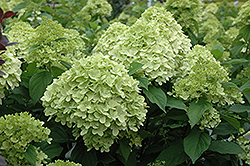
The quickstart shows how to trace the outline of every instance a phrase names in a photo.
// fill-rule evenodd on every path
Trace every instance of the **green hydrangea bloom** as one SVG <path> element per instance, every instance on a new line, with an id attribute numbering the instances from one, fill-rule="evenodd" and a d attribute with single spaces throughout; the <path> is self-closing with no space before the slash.
<path id="1" fill-rule="evenodd" d="M 17 51 L 17 55 L 25 59 L 29 63 L 36 62 L 38 66 L 46 65 L 47 63 L 58 64 L 59 60 L 63 60 L 69 62 L 73 60 L 82 58 L 83 54 L 80 53 L 85 51 L 85 42 L 81 39 L 80 35 L 76 30 L 68 29 L 63 28 L 58 22 L 44 17 L 42 21 L 38 27 L 34 29 L 28 24 L 23 22 L 15 24 L 12 28 L 7 34 L 11 41 L 16 41 L 21 43 L 13 48 Z"/>
<path id="2" fill-rule="evenodd" d="M 223 45 L 226 49 L 230 49 L 230 48 L 233 42 L 239 34 L 239 29 L 235 27 L 230 27 L 225 33 L 223 37 L 224 43 L 223 41 Z"/>
<path id="3" fill-rule="evenodd" d="M 88 15 L 90 14 L 92 16 L 110 16 L 112 11 L 112 6 L 106 1 L 108 0 L 88 0 L 86 6 L 84 6 L 78 15 L 80 14 L 83 15 Z"/>
<path id="4" fill-rule="evenodd" d="M 120 39 L 120 34 L 121 34 L 129 28 L 129 27 L 119 22 L 112 23 L 109 27 L 101 37 L 98 42 L 96 46 L 93 51 L 94 52 L 100 52 L 104 55 L 109 55 L 111 50 L 110 48 L 112 48 L 117 44 Z"/>
<path id="5" fill-rule="evenodd" d="M 245 131 L 243 128 L 240 128 L 240 133 L 238 134 L 241 134 L 246 133 L 245 134 L 241 136 L 236 139 L 236 143 L 238 143 L 246 153 L 244 153 L 238 154 L 239 158 L 243 159 L 249 166 L 250 164 L 250 139 L 246 139 L 245 136 L 249 134 L 250 134 L 250 132 L 245 133 Z M 234 139 L 236 137 L 232 136 L 231 135 L 230 139 Z"/>
<path id="6" fill-rule="evenodd" d="M 183 33 L 179 24 L 175 21 L 170 12 L 166 12 L 163 8 L 151 7 L 146 10 L 138 20 L 129 28 L 118 36 L 119 40 L 118 40 L 117 44 L 112 43 L 109 47 L 109 53 L 110 59 L 115 61 L 124 65 L 126 69 L 129 69 L 130 64 L 135 61 L 145 65 L 138 71 L 144 73 L 148 77 L 150 81 L 154 80 L 161 85 L 167 81 L 172 77 L 177 74 L 180 62 L 185 54 L 189 51 L 191 46 L 190 41 Z M 102 40 L 98 44 L 98 49 L 101 50 L 101 47 L 108 48 L 107 44 Z M 103 38 L 108 35 L 107 32 Z"/>
<path id="7" fill-rule="evenodd" d="M 18 45 L 10 46 L 9 45 L 8 50 L 10 50 L 15 53 L 16 56 L 24 58 L 26 56 L 27 56 L 30 46 L 32 45 L 33 39 L 36 35 L 34 31 L 34 30 L 29 23 L 20 21 L 20 22 L 15 23 L 10 25 L 11 30 L 7 32 L 6 31 L 6 35 L 10 41 L 13 41 L 18 42 Z"/>
<path id="8" fill-rule="evenodd" d="M 90 149 L 95 148 L 96 150 L 101 149 L 101 151 L 109 151 L 109 148 L 118 137 L 120 133 L 130 131 L 137 132 L 140 127 L 146 118 L 146 104 L 144 101 L 144 97 L 138 94 L 139 93 L 138 82 L 128 75 L 126 70 L 123 65 L 119 64 L 100 54 L 96 54 L 93 56 L 87 57 L 75 62 L 71 69 L 63 73 L 59 78 L 54 80 L 52 84 L 48 86 L 42 98 L 44 110 L 46 116 L 55 117 L 55 121 L 60 122 L 64 125 L 74 128 L 73 134 L 76 138 L 82 135 L 86 146 Z"/>
<path id="9" fill-rule="evenodd" d="M 8 12 L 6 11 L 11 11 L 14 7 L 23 2 L 23 0 L 1 0 L 0 3 L 0 7 L 1 7 L 3 11 Z"/>
<path id="10" fill-rule="evenodd" d="M 197 45 L 185 56 L 187 57 L 183 60 L 183 64 L 181 68 L 183 71 L 182 77 L 177 79 L 173 86 L 173 93 L 175 97 L 179 97 L 185 100 L 191 99 L 198 99 L 202 97 L 206 98 L 208 102 L 223 104 L 221 105 L 229 104 L 233 104 L 234 101 L 243 102 L 242 95 L 237 89 L 232 88 L 228 87 L 229 88 L 223 88 L 221 83 L 229 81 L 228 73 L 226 71 L 220 64 L 220 62 L 215 59 L 211 53 L 202 46 Z"/>
<path id="11" fill-rule="evenodd" d="M 21 113 L 17 113 L 14 115 L 7 115 L 0 117 L 0 144 L 1 156 L 5 157 L 10 166 L 26 166 L 31 165 L 25 158 L 23 153 L 26 151 L 30 143 L 34 142 L 38 142 L 45 141 L 49 142 L 52 140 L 49 138 L 50 130 L 42 125 L 45 123 L 32 117 L 28 112 L 23 112 Z M 40 166 L 42 163 L 46 163 L 45 160 L 48 157 L 36 147 L 37 158 L 35 159 L 37 160 L 36 164 Z"/>
<path id="12" fill-rule="evenodd" d="M 204 39 L 203 37 L 203 42 L 208 43 L 206 44 L 211 43 L 212 43 L 219 38 L 225 33 L 224 30 L 225 32 L 224 28 L 219 21 L 215 16 L 211 14 L 210 16 L 208 13 L 209 17 L 201 24 L 200 33 L 205 34 Z"/>
<path id="13" fill-rule="evenodd" d="M 218 11 L 219 7 L 214 3 L 209 3 L 211 4 L 208 4 L 204 10 L 202 16 L 203 14 L 202 18 L 203 16 L 203 19 L 207 19 L 207 15 L 212 14 L 214 14 Z"/>
<path id="14" fill-rule="evenodd" d="M 73 162 L 67 161 L 57 160 L 53 163 L 51 163 L 46 166 L 82 166 L 82 165 L 77 163 L 77 164 Z"/>
<path id="15" fill-rule="evenodd" d="M 250 24 L 250 18 L 249 20 L 250 14 L 250 1 L 248 1 L 244 3 L 241 7 L 237 17 L 235 19 L 233 24 L 241 26 L 248 25 Z"/>
<path id="16" fill-rule="evenodd" d="M 0 79 L 0 104 L 2 104 L 2 99 L 5 95 L 4 93 L 5 89 L 14 89 L 14 88 L 19 86 L 19 82 L 21 81 L 21 73 L 22 75 L 21 64 L 22 62 L 17 59 L 17 58 L 13 56 L 13 53 L 9 50 L 8 50 L 3 54 L 1 56 L 5 61 L 5 63 L 4 64 L 0 66 L 0 71 L 2 71 L 6 74 L 1 76 L 3 77 L 1 78 Z"/>
<path id="17" fill-rule="evenodd" d="M 164 3 L 163 7 L 165 8 L 172 13 L 174 17 L 181 26 L 186 28 L 190 28 L 192 31 L 197 33 L 196 26 L 197 28 L 197 23 L 201 21 L 201 18 L 203 9 L 203 5 L 201 1 L 199 0 L 168 0 Z"/>
<path id="18" fill-rule="evenodd" d="M 206 110 L 203 114 L 201 119 L 199 123 L 200 125 L 200 129 L 209 128 L 216 128 L 219 124 L 221 121 L 219 112 L 215 109 L 213 108 L 209 108 L 211 109 Z"/>

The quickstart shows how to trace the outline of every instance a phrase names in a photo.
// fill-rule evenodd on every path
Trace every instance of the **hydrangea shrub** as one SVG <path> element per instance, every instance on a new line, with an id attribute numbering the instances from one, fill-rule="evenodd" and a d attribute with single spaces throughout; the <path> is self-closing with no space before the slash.
<path id="1" fill-rule="evenodd" d="M 182 77 L 177 79 L 173 86 L 173 93 L 175 97 L 179 97 L 183 99 L 183 100 L 187 100 L 198 99 L 202 97 L 205 97 L 207 101 L 214 103 L 218 103 L 223 105 L 227 104 L 231 105 L 236 101 L 243 102 L 242 95 L 237 89 L 231 87 L 223 88 L 221 83 L 227 82 L 230 80 L 227 72 L 220 64 L 220 62 L 215 59 L 211 53 L 202 46 L 196 45 L 186 56 L 181 67 L 183 75 Z"/>
<path id="2" fill-rule="evenodd" d="M 109 148 L 119 136 L 122 132 L 126 132 L 130 131 L 137 132 L 140 127 L 146 118 L 146 104 L 144 101 L 144 97 L 139 94 L 138 82 L 128 75 L 126 70 L 123 65 L 118 64 L 100 53 L 95 55 L 85 58 L 75 62 L 71 69 L 63 73 L 59 78 L 54 80 L 52 84 L 48 86 L 42 98 L 45 115 L 51 118 L 55 117 L 55 121 L 74 128 L 74 136 L 77 137 L 82 136 L 85 144 L 89 149 L 95 148 L 96 150 L 109 151 Z"/>
<path id="3" fill-rule="evenodd" d="M 143 69 L 138 71 L 142 73 L 151 81 L 155 80 L 160 86 L 174 76 L 177 75 L 180 62 L 185 54 L 190 50 L 191 44 L 189 39 L 184 35 L 180 25 L 175 21 L 170 12 L 166 12 L 163 8 L 155 7 L 151 7 L 146 10 L 138 20 L 129 28 L 120 35 L 117 44 L 113 43 L 110 43 L 109 48 L 109 53 L 110 59 L 115 61 L 124 65 L 126 69 L 129 69 L 130 64 L 133 62 L 138 62 L 144 64 Z M 108 52 L 103 48 L 108 48 L 107 44 L 102 39 L 98 44 L 96 49 L 101 51 Z M 107 33 L 102 37 L 104 38 L 108 35 Z"/>
<path id="4" fill-rule="evenodd" d="M 49 137 L 50 129 L 43 127 L 44 122 L 37 120 L 33 117 L 27 112 L 23 112 L 21 113 L 17 113 L 14 115 L 7 115 L 0 117 L 0 149 L 1 153 L 6 159 L 10 166 L 25 166 L 32 165 L 24 158 L 24 153 L 27 149 L 29 145 L 34 142 L 38 142 L 45 141 L 50 142 L 51 140 Z M 45 159 L 49 158 L 43 152 L 36 148 L 37 157 L 36 162 L 37 165 L 42 165 L 42 163 L 46 163 Z"/>

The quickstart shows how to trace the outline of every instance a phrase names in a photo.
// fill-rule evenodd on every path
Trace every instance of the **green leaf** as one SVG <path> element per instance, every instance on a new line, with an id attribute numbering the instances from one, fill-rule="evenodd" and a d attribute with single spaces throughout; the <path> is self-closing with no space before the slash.
<path id="1" fill-rule="evenodd" d="M 70 138 L 66 132 L 65 129 L 60 126 L 55 126 L 51 128 L 51 132 L 50 136 L 54 139 L 52 140 L 58 143 L 64 143 L 69 141 L 70 139 Z"/>
<path id="2" fill-rule="evenodd" d="M 28 53 L 30 53 L 35 50 L 43 47 L 39 45 L 34 45 L 30 47 Z"/>
<path id="3" fill-rule="evenodd" d="M 238 131 L 228 123 L 226 122 L 224 123 L 220 123 L 218 127 L 217 127 L 213 130 L 213 134 L 222 135 L 226 135 L 238 133 Z"/>
<path id="4" fill-rule="evenodd" d="M 175 108 L 183 110 L 187 110 L 186 106 L 182 100 L 168 96 L 167 97 L 167 101 L 166 106 L 169 106 L 171 108 Z"/>
<path id="5" fill-rule="evenodd" d="M 190 122 L 191 128 L 193 128 L 195 124 L 199 122 L 204 112 L 212 107 L 211 103 L 210 103 L 206 101 L 201 99 L 202 100 L 196 101 L 196 100 L 191 103 L 188 109 L 187 114 L 189 118 Z"/>
<path id="6" fill-rule="evenodd" d="M 27 68 L 28 73 L 30 76 L 34 75 L 37 71 L 38 69 L 35 62 L 31 63 L 30 63 Z"/>
<path id="7" fill-rule="evenodd" d="M 190 38 L 192 46 L 196 45 L 197 41 L 197 37 L 196 36 L 190 28 L 187 29 L 187 30 L 189 38 Z"/>
<path id="8" fill-rule="evenodd" d="M 244 26 L 244 27 L 240 29 L 240 34 L 242 34 L 244 39 L 246 40 L 244 41 L 250 41 L 250 25 L 248 25 Z"/>
<path id="9" fill-rule="evenodd" d="M 63 69 L 56 66 L 52 66 L 51 69 L 51 75 L 52 73 L 53 77 L 57 77 L 61 75 L 65 70 L 63 70 Z"/>
<path id="10" fill-rule="evenodd" d="M 45 141 L 42 142 L 38 144 L 38 145 L 43 152 L 48 155 L 50 159 L 52 159 L 57 156 L 60 156 L 61 152 L 62 154 L 63 149 L 64 148 L 59 145 L 61 144 L 52 141 L 52 143 L 50 144 Z"/>
<path id="11" fill-rule="evenodd" d="M 98 161 L 97 157 L 96 152 L 93 148 L 92 150 L 87 152 L 83 157 L 83 161 L 84 161 L 82 164 L 82 166 L 97 166 Z"/>
<path id="12" fill-rule="evenodd" d="M 94 30 L 96 30 L 98 26 L 99 25 L 94 22 L 89 22 L 90 27 Z"/>
<path id="13" fill-rule="evenodd" d="M 225 115 L 221 115 L 221 117 L 225 120 L 233 127 L 237 130 L 239 131 L 240 126 L 240 122 L 236 119 L 232 117 Z"/>
<path id="14" fill-rule="evenodd" d="M 240 53 L 242 49 L 245 44 L 243 41 L 238 41 L 240 42 L 236 43 L 232 49 L 231 53 L 233 57 L 234 56 L 235 57 L 236 56 Z"/>
<path id="15" fill-rule="evenodd" d="M 97 153 L 97 155 L 98 161 L 103 163 L 107 164 L 111 163 L 115 161 L 115 157 L 114 159 L 109 153 L 103 153 L 105 152 L 101 153 Z"/>
<path id="16" fill-rule="evenodd" d="M 250 62 L 248 60 L 244 59 L 234 59 L 226 62 L 224 62 L 220 65 L 229 65 L 232 64 L 230 65 L 235 64 L 241 63 Z"/>
<path id="17" fill-rule="evenodd" d="M 250 88 L 250 80 L 248 81 L 244 84 L 241 86 L 239 90 L 244 93 L 244 92 L 249 93 L 248 91 Z"/>
<path id="18" fill-rule="evenodd" d="M 131 75 L 132 75 L 144 65 L 145 64 L 142 64 L 138 62 L 132 62 L 130 65 L 128 74 Z"/>
<path id="19" fill-rule="evenodd" d="M 239 104 L 236 104 L 232 106 L 229 108 L 229 112 L 230 111 L 238 113 L 246 112 L 246 111 L 250 110 L 250 106 L 247 106 Z"/>
<path id="20" fill-rule="evenodd" d="M 60 61 L 61 64 L 68 69 L 70 69 L 72 67 L 69 63 L 64 61 Z"/>
<path id="21" fill-rule="evenodd" d="M 36 74 L 31 77 L 29 81 L 29 92 L 30 96 L 35 104 L 43 95 L 46 89 L 46 88 L 52 80 L 52 78 L 51 74 L 47 71 L 43 71 L 41 72 Z"/>
<path id="22" fill-rule="evenodd" d="M 143 88 L 143 92 L 147 97 L 150 101 L 150 102 L 155 103 L 165 112 L 165 107 L 167 102 L 167 98 L 165 93 L 164 92 L 161 88 L 158 88 L 154 86 L 149 86 L 148 89 L 148 91 L 144 89 Z"/>
<path id="23" fill-rule="evenodd" d="M 50 14 L 46 13 L 42 13 L 41 12 L 40 17 L 47 17 L 49 19 L 53 20 L 53 18 Z"/>
<path id="24" fill-rule="evenodd" d="M 136 156 L 136 154 L 134 150 L 132 153 L 130 153 L 128 160 L 126 162 L 125 166 L 136 166 L 137 161 Z"/>
<path id="25" fill-rule="evenodd" d="M 240 147 L 242 146 L 240 146 L 234 142 L 218 141 L 213 141 L 210 146 L 209 149 L 209 150 L 217 152 L 223 154 L 240 154 L 246 152 Z"/>
<path id="26" fill-rule="evenodd" d="M 53 41 L 57 42 L 63 40 L 67 40 L 67 38 L 63 37 L 62 38 L 58 38 Z"/>
<path id="27" fill-rule="evenodd" d="M 15 6 L 12 10 L 14 12 L 16 12 L 26 7 L 26 3 L 24 2 L 21 3 Z"/>
<path id="28" fill-rule="evenodd" d="M 78 162 L 82 164 L 86 161 L 83 160 L 85 154 L 87 150 L 86 146 L 85 146 L 83 141 L 80 142 L 79 141 L 73 149 L 71 154 L 70 159 L 71 160 L 75 162 Z"/>
<path id="29" fill-rule="evenodd" d="M 45 6 L 44 4 L 44 6 L 40 8 L 40 10 L 54 14 L 56 14 L 55 10 L 49 7 L 50 6 Z"/>
<path id="30" fill-rule="evenodd" d="M 123 157 L 124 157 L 125 161 L 127 161 L 131 152 L 131 146 L 130 148 L 129 143 L 127 139 L 123 138 L 123 139 L 119 141 L 120 146 L 120 150 Z"/>
<path id="31" fill-rule="evenodd" d="M 173 109 L 171 110 L 167 113 L 167 118 L 180 121 L 187 121 L 188 119 L 186 112 L 187 111 Z"/>
<path id="32" fill-rule="evenodd" d="M 148 78 L 135 77 L 135 79 L 139 81 L 139 86 L 145 88 L 147 90 L 148 90 L 148 86 L 149 82 Z"/>
<path id="33" fill-rule="evenodd" d="M 34 166 L 36 166 L 36 161 L 37 155 L 36 154 L 36 150 L 34 146 L 30 144 L 27 149 L 24 153 L 25 158 L 28 162 Z"/>
<path id="34" fill-rule="evenodd" d="M 156 160 L 165 161 L 165 165 L 168 166 L 174 166 L 178 165 L 182 163 L 186 160 L 188 159 L 188 157 L 184 151 L 183 142 L 179 142 L 173 143 L 168 147 L 162 151 L 156 159 Z"/>
<path id="35" fill-rule="evenodd" d="M 223 57 L 223 53 L 224 53 L 223 47 L 219 46 L 221 45 L 217 45 L 213 47 L 211 51 L 211 52 L 216 60 L 218 60 L 222 58 Z"/>
<path id="36" fill-rule="evenodd" d="M 239 89 L 239 88 L 235 83 L 231 82 L 224 82 L 226 83 L 222 83 L 222 85 L 224 88 L 228 88 L 227 87 Z"/>
<path id="37" fill-rule="evenodd" d="M 193 164 L 194 164 L 196 160 L 200 157 L 202 153 L 208 149 L 211 142 L 211 137 L 207 134 L 204 132 L 199 131 L 195 130 L 192 130 L 190 134 L 185 138 L 184 139 L 184 150 L 187 155 L 191 158 Z"/>

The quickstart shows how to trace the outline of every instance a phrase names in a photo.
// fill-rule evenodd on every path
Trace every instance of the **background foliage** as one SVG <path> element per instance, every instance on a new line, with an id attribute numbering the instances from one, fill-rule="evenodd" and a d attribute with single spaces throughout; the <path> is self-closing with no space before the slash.
<path id="1" fill-rule="evenodd" d="M 241 7 L 236 7 L 227 2 L 204 4 L 197 0 L 189 0 L 161 2 L 153 2 L 154 7 L 148 7 L 145 1 L 92 0 L 87 1 L 83 0 L 2 0 L 0 4 L 0 17 L 1 23 L 0 32 L 0 98 L 2 102 L 0 106 L 0 165 L 38 165 L 129 166 L 163 166 L 190 165 L 223 166 L 250 165 L 250 69 L 249 65 L 250 55 L 250 1 L 240 4 Z"/>

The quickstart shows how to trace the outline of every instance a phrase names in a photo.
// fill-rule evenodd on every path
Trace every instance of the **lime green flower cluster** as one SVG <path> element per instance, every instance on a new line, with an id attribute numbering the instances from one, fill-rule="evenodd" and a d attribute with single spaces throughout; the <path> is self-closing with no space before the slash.
<path id="1" fill-rule="evenodd" d="M 149 163 L 148 166 L 165 166 L 166 162 L 167 161 L 163 161 L 157 160 L 153 163 Z"/>
<path id="2" fill-rule="evenodd" d="M 223 45 L 226 49 L 230 49 L 230 48 L 233 42 L 239 34 L 239 29 L 235 27 L 230 27 L 225 33 L 223 37 L 224 43 L 223 41 Z"/>
<path id="3" fill-rule="evenodd" d="M 212 108 L 209 109 L 204 112 L 201 119 L 199 123 L 200 127 L 200 129 L 204 130 L 202 129 L 206 128 L 216 128 L 219 124 L 221 122 L 220 115 L 218 111 L 212 107 Z"/>
<path id="4" fill-rule="evenodd" d="M 92 16 L 110 16 L 112 11 L 112 6 L 106 1 L 108 0 L 88 0 L 86 6 L 85 5 L 82 9 L 77 15 L 88 15 L 90 14 Z"/>
<path id="5" fill-rule="evenodd" d="M 180 25 L 184 28 L 190 28 L 192 31 L 197 33 L 196 27 L 198 22 L 200 22 L 202 14 L 203 6 L 202 2 L 199 0 L 168 0 L 164 3 L 163 7 L 165 8 L 172 13 L 174 17 Z"/>
<path id="6" fill-rule="evenodd" d="M 191 99 L 198 99 L 202 97 L 205 97 L 207 101 L 214 103 L 218 103 L 224 105 L 227 103 L 229 105 L 234 103 L 234 101 L 243 102 L 242 95 L 237 89 L 232 88 L 228 87 L 229 88 L 223 88 L 221 83 L 229 81 L 228 73 L 226 71 L 220 64 L 220 62 L 216 60 L 210 52 L 200 45 L 196 45 L 186 56 L 187 57 L 183 60 L 183 64 L 181 68 L 183 71 L 183 76 L 177 79 L 173 86 L 173 93 L 175 97 L 179 97 L 185 100 Z"/>
<path id="7" fill-rule="evenodd" d="M 249 20 L 250 14 L 250 1 L 248 1 L 244 3 L 241 7 L 237 17 L 236 17 L 234 22 L 233 24 L 240 26 L 249 25 L 250 23 L 250 18 Z"/>
<path id="8" fill-rule="evenodd" d="M 214 14 L 218 11 L 219 7 L 214 3 L 211 3 L 207 5 L 203 12 L 203 17 L 206 17 L 207 14 Z"/>
<path id="9" fill-rule="evenodd" d="M 112 45 L 108 46 L 107 47 L 107 43 L 102 40 L 98 43 L 96 50 L 100 50 L 106 52 L 108 52 L 101 47 L 107 48 L 109 47 L 109 53 L 110 59 L 115 61 L 124 65 L 126 69 L 129 69 L 130 64 L 133 62 L 139 62 L 145 65 L 138 71 L 144 73 L 149 79 L 151 81 L 155 80 L 159 84 L 165 83 L 167 81 L 172 77 L 177 74 L 180 62 L 185 54 L 189 51 L 191 46 L 190 41 L 183 33 L 179 24 L 175 21 L 170 12 L 166 12 L 163 8 L 151 7 L 146 10 L 138 20 L 130 27 L 118 36 L 117 44 L 109 43 Z M 110 34 L 106 33 L 101 38 L 105 38 Z"/>
<path id="10" fill-rule="evenodd" d="M 23 2 L 23 0 L 1 0 L 0 3 L 0 5 L 4 12 L 5 11 L 6 12 L 7 11 L 11 11 L 14 7 Z"/>
<path id="11" fill-rule="evenodd" d="M 110 48 L 114 48 L 115 45 L 121 40 L 120 35 L 121 34 L 129 28 L 129 27 L 119 22 L 112 23 L 109 27 L 101 37 L 98 42 L 96 46 L 93 51 L 94 52 L 100 52 L 104 55 L 109 55 L 111 50 Z"/>
<path id="12" fill-rule="evenodd" d="M 47 2 L 45 1 L 47 0 L 1 0 L 0 3 L 1 8 L 5 11 L 12 11 L 13 8 L 21 3 L 25 2 L 26 5 L 25 8 L 26 11 L 31 11 L 35 9 L 36 11 L 40 4 Z"/>
<path id="13" fill-rule="evenodd" d="M 44 17 L 42 21 L 38 27 L 34 29 L 27 23 L 22 22 L 15 24 L 12 28 L 7 34 L 11 41 L 18 41 L 20 44 L 12 48 L 17 51 L 18 56 L 23 58 L 29 63 L 36 62 L 38 66 L 41 66 L 48 63 L 57 64 L 59 60 L 63 60 L 69 62 L 73 60 L 82 58 L 83 54 L 79 54 L 82 52 L 85 52 L 85 42 L 81 39 L 80 35 L 76 30 L 68 29 L 63 28 L 58 22 Z"/>
<path id="14" fill-rule="evenodd" d="M 64 125 L 74 128 L 73 134 L 76 138 L 82 135 L 86 146 L 90 149 L 95 148 L 96 150 L 101 149 L 101 151 L 109 151 L 109 148 L 118 137 L 121 132 L 126 132 L 130 131 L 137 132 L 140 127 L 146 118 L 146 104 L 144 101 L 144 97 L 138 94 L 139 93 L 138 82 L 128 75 L 123 65 L 117 63 L 99 53 L 89 57 L 81 59 L 75 62 L 71 69 L 65 72 L 49 86 L 47 88 L 42 99 L 45 109 L 44 111 L 46 116 L 55 117 L 55 121 L 60 122 Z"/>
<path id="15" fill-rule="evenodd" d="M 77 164 L 73 162 L 67 161 L 57 160 L 53 163 L 51 163 L 46 166 L 83 166 L 81 164 Z"/>
<path id="16" fill-rule="evenodd" d="M 21 73 L 22 75 L 21 64 L 22 62 L 17 59 L 17 58 L 13 56 L 12 52 L 9 50 L 8 50 L 3 54 L 1 56 L 5 61 L 5 63 L 4 64 L 0 66 L 0 70 L 4 72 L 6 74 L 1 76 L 3 77 L 1 78 L 0 79 L 0 104 L 2 104 L 2 99 L 5 95 L 4 93 L 5 89 L 14 89 L 14 88 L 19 86 L 19 82 L 21 81 Z"/>
<path id="17" fill-rule="evenodd" d="M 1 156 L 5 157 L 10 166 L 26 166 L 31 165 L 26 160 L 23 153 L 26 151 L 30 143 L 34 142 L 38 142 L 45 141 L 49 142 L 52 140 L 48 137 L 50 133 L 49 129 L 43 126 L 44 122 L 37 120 L 33 117 L 27 112 L 17 113 L 14 115 L 7 115 L 0 117 L 0 146 Z M 36 165 L 41 165 L 41 163 L 46 163 L 45 160 L 48 157 L 36 147 L 37 158 L 36 159 Z"/>
<path id="18" fill-rule="evenodd" d="M 249 134 L 250 134 L 250 131 L 245 134 L 241 136 L 236 139 L 236 143 L 238 143 L 246 153 L 244 153 L 238 154 L 239 158 L 243 159 L 249 166 L 250 164 L 250 139 L 246 139 L 245 136 Z M 240 128 L 240 133 L 238 134 L 242 134 L 245 133 L 245 130 L 242 128 Z M 234 136 L 231 136 L 230 139 L 234 139 Z"/>
<path id="19" fill-rule="evenodd" d="M 203 37 L 203 42 L 208 43 L 206 44 L 211 43 L 212 43 L 223 35 L 225 32 L 224 28 L 219 21 L 215 16 L 211 14 L 207 19 L 208 20 L 206 20 L 201 24 L 200 33 L 205 34 L 204 39 Z"/>

